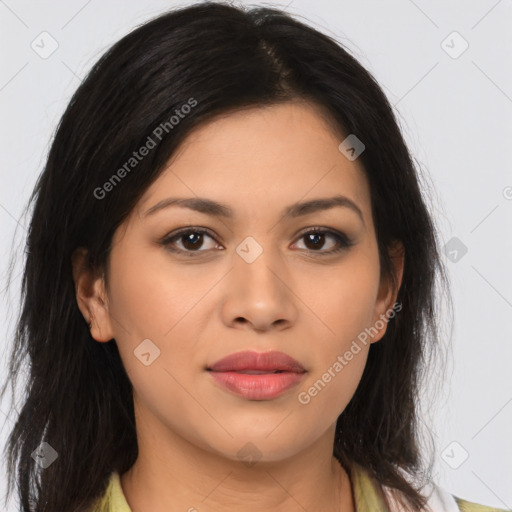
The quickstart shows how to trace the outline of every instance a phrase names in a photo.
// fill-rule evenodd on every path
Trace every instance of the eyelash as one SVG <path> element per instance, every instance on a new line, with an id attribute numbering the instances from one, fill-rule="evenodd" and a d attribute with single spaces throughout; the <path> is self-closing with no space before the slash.
<path id="1" fill-rule="evenodd" d="M 328 228 L 314 227 L 306 230 L 299 234 L 299 239 L 311 233 L 318 233 L 330 235 L 335 238 L 338 244 L 338 248 L 327 251 L 322 251 L 308 250 L 311 252 L 318 253 L 322 256 L 326 256 L 338 253 L 351 247 L 354 243 L 345 234 Z M 196 253 L 207 252 L 204 250 L 195 250 L 197 251 L 177 249 L 170 247 L 173 242 L 183 236 L 183 235 L 192 233 L 204 235 L 205 234 L 215 240 L 213 233 L 209 230 L 204 228 L 187 227 L 165 236 L 159 243 L 167 248 L 166 249 L 174 253 L 181 253 L 194 257 Z"/>

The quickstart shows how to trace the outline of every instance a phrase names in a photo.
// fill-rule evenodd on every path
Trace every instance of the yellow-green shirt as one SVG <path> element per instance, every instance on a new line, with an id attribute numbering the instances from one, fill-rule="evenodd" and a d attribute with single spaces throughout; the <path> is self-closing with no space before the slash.
<path id="1" fill-rule="evenodd" d="M 355 505 L 356 512 L 392 512 L 385 504 L 383 496 L 384 492 L 383 487 L 365 471 L 362 467 L 356 465 L 351 468 L 350 475 Z M 112 472 L 108 485 L 104 494 L 96 503 L 90 512 L 132 512 L 127 502 L 123 492 L 120 480 L 120 475 L 116 472 Z M 451 505 L 440 507 L 447 511 L 476 512 L 512 512 L 512 510 L 508 510 L 490 507 L 467 501 L 460 498 L 454 495 L 449 494 L 445 491 L 441 491 L 445 497 L 447 495 Z M 433 506 L 429 500 L 429 506 L 437 507 L 437 500 Z M 442 512 L 434 507 L 433 512 Z"/>

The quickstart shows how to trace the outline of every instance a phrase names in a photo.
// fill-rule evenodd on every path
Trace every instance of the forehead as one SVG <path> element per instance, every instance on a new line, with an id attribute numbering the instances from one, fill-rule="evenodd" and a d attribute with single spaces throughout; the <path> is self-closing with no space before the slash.
<path id="1" fill-rule="evenodd" d="M 161 175 L 148 189 L 139 202 L 137 210 L 140 216 L 155 204 L 169 197 L 206 197 L 231 206 L 236 216 L 238 212 L 254 215 L 254 208 L 267 211 L 274 209 L 281 211 L 283 206 L 318 197 L 344 195 L 359 205 L 365 216 L 370 215 L 370 201 L 369 190 L 363 167 L 358 160 L 350 161 L 337 148 L 345 136 L 330 120 L 322 108 L 310 103 L 296 101 L 271 106 L 255 107 L 221 115 L 197 128 L 189 134 L 173 155 Z"/>

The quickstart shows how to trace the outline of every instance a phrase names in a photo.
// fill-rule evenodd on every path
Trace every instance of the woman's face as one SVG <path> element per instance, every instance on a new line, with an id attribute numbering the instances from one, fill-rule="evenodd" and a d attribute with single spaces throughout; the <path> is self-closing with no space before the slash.
<path id="1" fill-rule="evenodd" d="M 100 342 L 114 338 L 133 387 L 138 428 L 148 427 L 233 460 L 246 456 L 263 460 L 280 460 L 306 448 L 334 430 L 335 422 L 352 397 L 361 378 L 371 342 L 377 342 L 385 332 L 385 314 L 391 310 L 396 296 L 387 280 L 381 279 L 377 246 L 372 217 L 369 187 L 358 159 L 351 161 L 337 148 L 342 141 L 311 104 L 294 102 L 275 106 L 245 110 L 216 119 L 193 132 L 115 234 L 110 257 L 109 292 L 105 307 L 87 310 L 93 318 L 92 335 Z M 285 372 L 279 376 L 215 373 L 207 369 L 223 357 L 242 351 L 280 351 L 292 357 L 306 370 L 301 374 Z M 188 208 L 177 204 L 161 205 L 171 198 L 203 200 L 222 204 L 230 213 L 219 207 Z M 315 200 L 331 200 L 336 197 L 347 198 L 327 208 L 297 206 Z M 236 383 L 227 389 L 221 382 L 223 377 Z M 284 381 L 295 384 L 279 392 Z M 267 387 L 278 386 L 273 395 Z M 186 232 L 173 236 L 185 227 Z"/>

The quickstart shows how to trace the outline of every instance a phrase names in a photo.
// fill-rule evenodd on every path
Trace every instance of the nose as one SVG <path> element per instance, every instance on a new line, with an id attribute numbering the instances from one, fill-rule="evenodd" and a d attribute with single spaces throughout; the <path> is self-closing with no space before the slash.
<path id="1" fill-rule="evenodd" d="M 291 327 L 296 321 L 298 311 L 297 306 L 297 298 L 293 291 L 293 279 L 280 258 L 272 256 L 271 251 L 263 251 L 255 260 L 245 259 L 237 254 L 234 256 L 233 267 L 225 284 L 225 296 L 222 311 L 223 320 L 228 326 L 251 329 L 256 331 L 283 330 Z"/>

